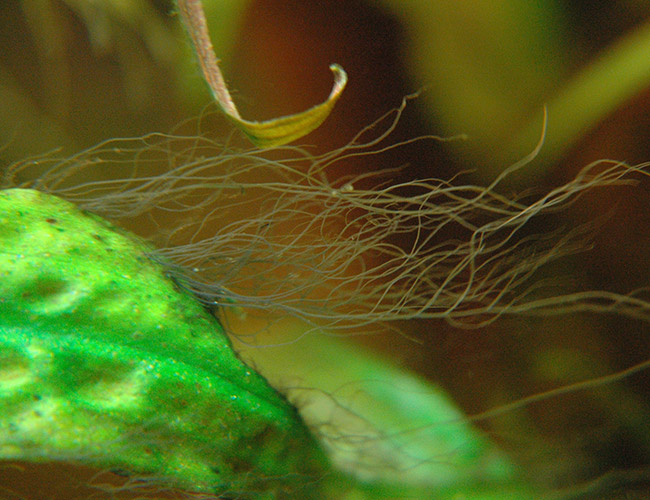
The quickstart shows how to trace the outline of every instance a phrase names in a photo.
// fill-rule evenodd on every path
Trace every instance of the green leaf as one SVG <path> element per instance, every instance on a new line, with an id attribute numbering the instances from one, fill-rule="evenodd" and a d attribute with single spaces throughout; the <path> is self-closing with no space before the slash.
<path id="1" fill-rule="evenodd" d="M 508 498 L 529 498 L 530 490 L 511 463 L 463 418 L 462 414 L 441 390 L 355 348 L 317 336 L 305 336 L 305 342 L 286 345 L 280 359 L 296 382 L 286 390 L 318 433 L 328 457 L 291 405 L 258 374 L 240 361 L 216 320 L 167 276 L 167 269 L 151 257 L 154 251 L 148 244 L 64 200 L 32 190 L 10 189 L 0 193 L 0 459 L 37 462 L 62 461 L 121 471 L 168 486 L 236 498 L 352 500 L 399 498 L 444 499 L 449 498 L 492 499 L 507 491 Z"/>
<path id="2" fill-rule="evenodd" d="M 239 495 L 243 498 L 256 498 L 271 494 L 272 498 L 322 498 L 311 483 L 327 474 L 330 464 L 292 407 L 264 379 L 237 358 L 219 324 L 193 298 L 177 290 L 162 266 L 149 259 L 153 249 L 98 217 L 82 212 L 70 203 L 36 191 L 15 189 L 0 191 L 0 453 L 0 460 L 63 461 L 121 470 L 191 491 Z"/>

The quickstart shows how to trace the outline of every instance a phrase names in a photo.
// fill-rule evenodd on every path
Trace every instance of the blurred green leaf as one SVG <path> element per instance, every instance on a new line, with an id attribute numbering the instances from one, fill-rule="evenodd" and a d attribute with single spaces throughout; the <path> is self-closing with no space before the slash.
<path id="1" fill-rule="evenodd" d="M 562 14 L 562 4 L 557 2 L 532 2 L 524 0 L 447 2 L 438 0 L 384 0 L 384 4 L 398 17 L 407 28 L 408 50 L 406 61 L 416 85 L 427 88 L 422 95 L 430 114 L 442 128 L 445 135 L 468 134 L 469 142 L 463 145 L 463 154 L 470 153 L 470 163 L 502 169 L 503 164 L 497 156 L 521 122 L 533 110 L 542 110 L 544 97 L 562 78 L 566 70 L 566 55 L 563 46 L 566 26 Z M 537 142 L 538 134 L 532 142 L 514 154 L 517 159 L 529 152 Z"/>
<path id="2" fill-rule="evenodd" d="M 469 138 L 462 151 L 473 166 L 479 164 L 485 177 L 493 177 L 493 172 L 526 156 L 534 147 L 542 132 L 542 115 L 544 106 L 548 107 L 548 126 L 544 145 L 535 167 L 538 174 L 550 167 L 571 147 L 608 115 L 650 84 L 650 23 L 624 36 L 586 65 L 574 76 L 568 76 L 568 69 L 574 64 L 572 52 L 565 49 L 573 41 L 561 1 L 531 2 L 523 0 L 454 2 L 414 0 L 400 1 L 384 0 L 385 5 L 406 25 L 410 43 L 408 62 L 416 83 L 427 88 L 423 95 L 431 116 L 440 123 L 445 134 L 466 133 Z"/>
<path id="3" fill-rule="evenodd" d="M 251 357 L 255 365 L 274 386 L 279 387 L 297 407 L 309 426 L 320 430 L 318 434 L 336 466 L 366 483 L 368 491 L 375 491 L 373 498 L 393 498 L 398 494 L 423 499 L 464 498 L 468 500 L 506 498 L 499 495 L 507 492 L 513 500 L 530 498 L 533 491 L 523 480 L 521 473 L 514 464 L 469 422 L 463 413 L 442 389 L 396 366 L 389 360 L 375 355 L 348 340 L 314 332 L 312 326 L 289 320 L 280 327 L 282 334 L 300 338 L 288 343 L 281 342 L 259 349 L 238 345 L 244 357 Z M 274 342 L 265 336 L 265 342 Z"/>
<path id="4" fill-rule="evenodd" d="M 573 77 L 565 82 L 562 86 L 548 101 L 548 121 L 546 138 L 539 158 L 536 162 L 537 168 L 549 165 L 575 144 L 591 129 L 637 94 L 650 85 L 650 22 L 621 37 L 613 46 L 605 50 Z M 524 151 L 539 135 L 541 121 L 538 113 L 533 113 L 531 119 L 515 134 L 506 150 L 513 151 Z"/>

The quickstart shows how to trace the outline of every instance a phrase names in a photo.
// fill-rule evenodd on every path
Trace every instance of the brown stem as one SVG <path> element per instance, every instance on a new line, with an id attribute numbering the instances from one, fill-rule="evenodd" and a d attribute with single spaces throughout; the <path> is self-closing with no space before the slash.
<path id="1" fill-rule="evenodd" d="M 213 93 L 214 97 L 225 112 L 235 118 L 240 119 L 239 113 L 226 86 L 224 78 L 220 70 L 209 35 L 207 23 L 202 5 L 201 0 L 176 0 L 182 20 L 190 35 L 204 76 Z"/>

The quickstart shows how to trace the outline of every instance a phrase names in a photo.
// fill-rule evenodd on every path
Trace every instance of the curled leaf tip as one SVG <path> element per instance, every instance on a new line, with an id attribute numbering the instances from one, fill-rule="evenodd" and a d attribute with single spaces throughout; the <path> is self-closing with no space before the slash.
<path id="1" fill-rule="evenodd" d="M 189 33 L 205 79 L 209 86 L 220 108 L 233 123 L 257 146 L 261 148 L 267 148 L 287 144 L 309 133 L 315 129 L 326 119 L 347 83 L 347 75 L 341 66 L 335 64 L 329 65 L 335 78 L 332 90 L 326 101 L 303 112 L 261 122 L 244 120 L 240 115 L 227 88 L 211 43 L 204 11 L 200 0 L 177 0 L 180 16 Z"/>
<path id="2" fill-rule="evenodd" d="M 247 121 L 240 118 L 230 117 L 257 147 L 265 148 L 284 145 L 302 137 L 314 130 L 328 117 L 346 85 L 347 81 L 347 74 L 339 64 L 331 64 L 330 69 L 334 74 L 334 84 L 328 98 L 323 102 L 303 112 L 261 122 Z"/>

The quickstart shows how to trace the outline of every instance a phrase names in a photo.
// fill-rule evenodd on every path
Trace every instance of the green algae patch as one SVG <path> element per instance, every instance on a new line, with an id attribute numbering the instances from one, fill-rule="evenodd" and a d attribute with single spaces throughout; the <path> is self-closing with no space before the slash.
<path id="1" fill-rule="evenodd" d="M 116 470 L 191 491 L 230 495 L 240 498 L 320 498 L 317 487 L 328 474 L 329 463 L 291 405 L 236 356 L 220 325 L 191 297 L 180 291 L 166 275 L 166 269 L 150 258 L 153 248 L 109 223 L 58 198 L 32 190 L 13 189 L 0 192 L 0 460 L 63 461 Z"/>

